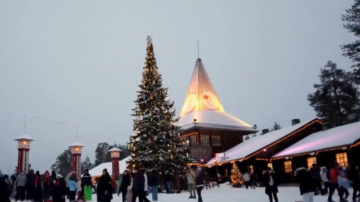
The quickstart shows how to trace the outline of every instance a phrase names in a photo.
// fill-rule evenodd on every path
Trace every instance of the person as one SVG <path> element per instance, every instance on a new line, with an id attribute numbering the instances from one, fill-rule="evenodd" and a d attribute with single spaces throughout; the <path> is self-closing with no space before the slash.
<path id="1" fill-rule="evenodd" d="M 256 177 L 254 173 L 255 172 L 250 172 L 250 184 L 252 189 L 255 189 L 256 187 L 256 181 L 255 177 Z"/>
<path id="2" fill-rule="evenodd" d="M 148 184 L 149 184 L 152 194 L 152 199 L 153 201 L 157 201 L 158 199 L 158 185 L 159 187 L 158 178 L 158 174 L 156 169 L 154 169 L 151 174 L 149 178 Z"/>
<path id="3" fill-rule="evenodd" d="M 69 179 L 69 200 L 70 202 L 74 202 L 76 197 L 77 187 L 77 183 L 74 176 L 72 174 Z"/>
<path id="4" fill-rule="evenodd" d="M 203 168 L 199 166 L 196 171 L 196 187 L 198 198 L 198 202 L 203 202 L 201 193 L 204 187 L 204 179 L 205 181 L 204 169 L 201 169 Z"/>
<path id="5" fill-rule="evenodd" d="M 165 178 L 167 190 L 168 192 L 166 193 L 173 193 L 173 177 L 170 171 L 167 171 L 165 175 Z"/>
<path id="6" fill-rule="evenodd" d="M 65 178 L 66 186 L 66 198 L 69 199 L 69 192 L 70 194 L 69 187 L 69 181 L 71 174 L 71 172 L 68 172 Z"/>
<path id="7" fill-rule="evenodd" d="M 249 184 L 250 186 L 250 181 L 251 177 L 249 173 L 247 172 L 246 171 L 243 175 L 243 178 L 246 189 L 248 189 Z"/>
<path id="8" fill-rule="evenodd" d="M 34 201 L 37 202 L 41 202 L 42 200 L 42 192 L 41 194 L 42 190 L 42 180 L 40 174 L 40 172 L 38 171 L 36 171 L 35 175 L 35 179 L 34 186 L 35 184 L 34 197 Z"/>
<path id="9" fill-rule="evenodd" d="M 325 193 L 324 192 L 322 188 L 321 182 L 320 169 L 315 162 L 312 166 L 312 169 L 311 167 L 310 172 L 313 177 L 316 181 L 315 180 L 316 186 L 315 196 L 316 194 L 317 196 L 319 192 L 321 195 Z"/>
<path id="10" fill-rule="evenodd" d="M 63 177 L 59 174 L 58 174 L 53 187 L 52 198 L 53 202 L 65 202 L 66 198 L 66 183 Z"/>
<path id="11" fill-rule="evenodd" d="M 324 188 L 322 189 L 324 194 L 327 194 L 329 192 L 329 188 L 330 184 L 329 177 L 328 178 L 329 174 L 328 171 L 326 167 L 321 167 L 320 176 L 321 176 L 321 180 L 324 184 Z"/>
<path id="12" fill-rule="evenodd" d="M 352 197 L 353 201 L 355 201 L 357 196 L 357 192 L 360 192 L 360 170 L 358 165 L 353 165 L 355 166 L 350 167 L 349 174 L 349 181 L 350 179 L 353 183 L 353 193 Z"/>
<path id="13" fill-rule="evenodd" d="M 332 196 L 334 193 L 335 189 L 336 189 L 340 198 L 340 201 L 343 201 L 343 196 L 342 198 L 341 190 L 339 190 L 338 182 L 339 168 L 339 164 L 337 163 L 336 162 L 330 170 L 329 173 L 330 185 L 328 197 L 328 202 L 332 202 Z"/>
<path id="14" fill-rule="evenodd" d="M 210 178 L 207 172 L 205 170 L 204 174 L 205 180 L 205 186 L 207 190 L 208 188 L 211 189 L 210 180 Z"/>
<path id="15" fill-rule="evenodd" d="M 174 193 L 180 193 L 180 178 L 179 174 L 177 170 L 174 171 L 174 175 L 173 179 L 174 179 L 173 183 L 174 187 Z"/>
<path id="16" fill-rule="evenodd" d="M 190 200 L 192 198 L 196 198 L 195 185 L 195 176 L 196 178 L 194 170 L 190 167 L 186 170 L 187 184 L 188 182 L 188 189 L 190 193 L 190 198 L 189 196 Z"/>
<path id="17" fill-rule="evenodd" d="M 217 173 L 217 177 L 216 175 L 217 181 L 216 179 L 217 183 L 218 189 L 220 187 L 220 183 L 222 178 L 221 177 L 220 173 Z"/>
<path id="18" fill-rule="evenodd" d="M 348 190 L 351 186 L 352 182 L 346 178 L 346 176 L 345 172 L 339 172 L 338 179 L 338 183 L 339 189 L 343 199 L 343 201 L 347 201 L 348 195 L 349 197 L 349 192 Z M 345 193 L 345 197 L 344 195 Z"/>
<path id="19" fill-rule="evenodd" d="M 25 199 L 25 188 L 27 180 L 27 178 L 24 172 L 22 172 L 17 176 L 16 183 L 16 191 L 17 189 L 16 200 L 15 198 L 16 202 L 18 200 L 24 201 Z"/>
<path id="20" fill-rule="evenodd" d="M 136 176 L 137 173 L 133 172 L 130 173 L 131 178 L 130 187 L 129 185 L 127 189 L 126 200 L 128 202 L 132 202 L 133 194 L 132 189 L 133 185 L 133 181 Z"/>
<path id="21" fill-rule="evenodd" d="M 316 190 L 316 185 L 317 187 L 316 180 L 313 176 L 306 168 L 302 167 L 299 168 L 294 171 L 294 175 L 296 180 L 299 184 L 300 193 L 303 197 L 303 202 L 311 202 L 315 201 L 313 199 L 314 193 Z"/>
<path id="22" fill-rule="evenodd" d="M 44 175 L 44 179 L 42 181 L 42 191 L 43 201 L 46 202 L 50 199 L 51 193 L 52 184 L 53 184 L 51 179 L 50 177 L 50 173 L 47 171 L 45 171 Z"/>
<path id="23" fill-rule="evenodd" d="M 109 202 L 111 201 L 113 197 L 112 196 L 113 190 L 112 185 L 111 178 L 108 172 L 107 173 L 107 169 L 104 169 L 101 177 L 100 178 L 97 188 L 97 200 L 103 202 Z"/>
<path id="24" fill-rule="evenodd" d="M 82 191 L 84 195 L 85 186 L 90 186 L 92 189 L 93 184 L 92 186 L 91 174 L 90 176 L 89 171 L 88 169 L 85 169 L 84 173 L 81 179 L 81 193 Z"/>
<path id="25" fill-rule="evenodd" d="M 145 202 L 150 202 L 150 201 L 147 197 L 149 193 L 148 190 L 149 192 L 148 173 L 145 169 L 141 169 L 140 172 L 141 173 L 144 175 L 144 180 L 145 178 L 144 185 L 144 191 L 143 195 L 144 199 Z"/>
<path id="26" fill-rule="evenodd" d="M 146 185 L 145 180 L 144 174 L 140 171 L 134 170 L 134 171 L 136 174 L 133 180 L 132 188 L 131 190 L 133 194 L 132 198 L 132 202 L 135 202 L 137 198 L 139 198 L 139 202 L 143 202 L 144 201 L 145 185 Z"/>
<path id="27" fill-rule="evenodd" d="M 29 173 L 27 174 L 26 191 L 27 195 L 26 193 L 26 200 L 31 201 L 32 201 L 34 197 L 35 187 L 35 177 L 34 170 L 29 170 Z"/>
<path id="28" fill-rule="evenodd" d="M 78 192 L 77 201 L 78 202 L 86 202 L 85 196 L 84 196 L 83 192 Z"/>
<path id="29" fill-rule="evenodd" d="M 268 169 L 264 171 L 263 177 L 265 188 L 265 193 L 268 195 L 270 202 L 274 202 L 273 201 L 274 198 L 275 202 L 278 202 L 278 198 L 277 195 L 278 191 L 277 184 L 276 176 L 273 170 L 269 167 Z"/>
<path id="30" fill-rule="evenodd" d="M 0 201 L 3 202 L 10 202 L 9 187 L 9 186 L 5 181 L 4 175 L 3 175 L 1 171 L 0 172 Z"/>
<path id="31" fill-rule="evenodd" d="M 125 202 L 126 197 L 127 193 L 127 190 L 131 183 L 131 177 L 128 170 L 125 170 L 123 174 L 121 183 L 119 187 L 118 194 L 119 197 L 120 193 L 122 194 L 122 201 Z"/>

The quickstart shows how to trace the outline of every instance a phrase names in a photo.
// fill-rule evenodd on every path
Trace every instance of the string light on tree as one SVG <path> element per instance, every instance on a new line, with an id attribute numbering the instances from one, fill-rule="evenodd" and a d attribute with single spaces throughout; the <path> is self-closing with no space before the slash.
<path id="1" fill-rule="evenodd" d="M 239 169 L 237 165 L 235 164 L 237 163 L 233 163 L 232 165 L 231 176 L 231 183 L 233 187 L 241 187 L 241 186 L 243 183 L 243 178 L 242 174 Z"/>

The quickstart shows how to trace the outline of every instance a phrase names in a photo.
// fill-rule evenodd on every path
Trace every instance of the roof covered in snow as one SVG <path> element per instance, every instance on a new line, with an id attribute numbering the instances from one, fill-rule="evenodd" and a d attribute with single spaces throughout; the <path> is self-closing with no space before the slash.
<path id="1" fill-rule="evenodd" d="M 70 143 L 69 147 L 84 147 L 84 145 L 82 143 L 76 142 L 71 144 Z"/>
<path id="2" fill-rule="evenodd" d="M 90 170 L 89 169 L 89 173 L 92 177 L 97 176 L 101 176 L 104 169 L 107 169 L 108 172 L 111 176 L 112 172 L 112 164 L 111 162 L 107 162 L 99 165 Z M 123 159 L 124 160 L 119 161 L 119 172 L 122 173 L 126 170 L 126 162 L 130 160 L 131 157 L 130 156 Z"/>
<path id="3" fill-rule="evenodd" d="M 245 122 L 225 112 L 221 102 L 213 86 L 202 62 L 202 61 L 199 57 L 196 62 L 190 83 L 183 106 L 181 112 L 180 117 L 181 117 L 177 125 L 181 126 L 183 130 L 184 129 L 188 129 L 194 127 L 198 127 L 219 128 L 224 129 L 252 131 L 256 131 L 252 126 Z"/>
<path id="4" fill-rule="evenodd" d="M 19 141 L 17 140 L 23 140 L 34 141 L 34 139 L 33 139 L 29 136 L 25 134 L 13 140 Z"/>
<path id="5" fill-rule="evenodd" d="M 314 121 L 321 121 L 317 119 L 313 119 L 313 120 L 306 121 L 301 123 L 287 127 L 262 135 L 258 135 L 247 140 L 224 152 L 226 157 L 225 156 L 225 161 L 228 161 L 245 158 L 253 153 L 258 151 L 279 140 L 285 137 L 295 131 L 305 126 Z M 206 164 L 209 165 L 214 164 L 215 158 L 213 158 Z"/>
<path id="6" fill-rule="evenodd" d="M 272 157 L 283 157 L 292 155 L 318 151 L 326 149 L 354 144 L 358 140 L 360 140 L 360 121 L 355 123 L 349 124 L 319 132 L 310 135 L 275 155 Z"/>

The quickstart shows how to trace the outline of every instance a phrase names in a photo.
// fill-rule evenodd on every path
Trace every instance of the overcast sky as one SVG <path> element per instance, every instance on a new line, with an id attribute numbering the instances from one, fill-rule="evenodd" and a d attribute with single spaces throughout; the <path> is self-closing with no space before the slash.
<path id="1" fill-rule="evenodd" d="M 268 128 L 276 121 L 287 127 L 293 118 L 304 120 L 315 118 L 315 113 L 306 100 L 307 94 L 313 91 L 312 85 L 318 81 L 319 70 L 330 59 L 337 63 L 339 67 L 348 68 L 352 62 L 342 56 L 340 45 L 355 40 L 342 26 L 341 15 L 352 4 L 352 0 L 275 0 L 271 1 L 251 0 L 228 0 L 224 1 L 206 0 L 109 1 L 4 1 L 0 2 L 0 167 L 6 173 L 15 169 L 17 158 L 17 144 L 12 140 L 23 133 L 24 114 L 28 114 L 26 133 L 37 140 L 31 144 L 30 161 L 34 169 L 46 171 L 68 144 L 76 141 L 76 125 L 80 125 L 77 139 L 85 145 L 84 154 L 94 160 L 94 150 L 98 142 L 114 142 L 114 133 L 118 133 L 116 143 L 125 143 L 132 132 L 132 112 L 144 61 L 147 35 L 152 35 L 159 70 L 179 114 L 197 57 L 196 40 L 200 41 L 200 55 L 216 91 L 226 111 L 252 125 L 257 124 L 259 129 Z"/>

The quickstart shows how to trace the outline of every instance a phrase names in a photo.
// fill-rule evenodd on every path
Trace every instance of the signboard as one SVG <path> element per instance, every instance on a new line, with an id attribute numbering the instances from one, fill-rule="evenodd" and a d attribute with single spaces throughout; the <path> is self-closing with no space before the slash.
<path id="1" fill-rule="evenodd" d="M 226 153 L 216 153 L 215 155 L 215 159 L 219 162 L 225 161 L 226 157 L 227 158 L 225 154 Z"/>

